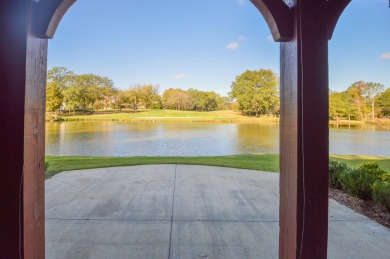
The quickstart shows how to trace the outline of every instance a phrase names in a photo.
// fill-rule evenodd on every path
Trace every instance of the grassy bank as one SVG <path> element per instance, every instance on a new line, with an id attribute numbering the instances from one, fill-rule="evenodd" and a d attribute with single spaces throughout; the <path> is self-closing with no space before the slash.
<path id="1" fill-rule="evenodd" d="M 377 118 L 373 120 L 366 120 L 362 121 L 354 120 L 341 120 L 335 121 L 337 120 L 331 120 L 329 121 L 329 125 L 335 125 L 333 126 L 341 125 L 339 126 L 345 125 L 349 125 L 353 126 L 360 125 L 371 125 L 386 126 L 390 126 L 390 119 L 382 118 Z"/>
<path id="2" fill-rule="evenodd" d="M 134 122 L 199 122 L 222 123 L 258 123 L 262 122 L 267 123 L 278 123 L 280 119 L 272 116 L 249 117 L 241 115 L 241 113 L 230 110 L 205 112 L 189 111 L 163 110 L 154 110 L 140 109 L 137 113 L 130 110 L 122 110 L 122 112 L 115 111 L 109 112 L 99 112 L 89 115 L 61 115 L 62 120 L 69 121 L 111 121 Z"/>
<path id="3" fill-rule="evenodd" d="M 130 109 L 124 109 L 120 111 L 118 110 L 97 111 L 92 114 L 88 113 L 83 113 L 74 115 L 64 114 L 56 116 L 48 113 L 46 117 L 47 122 L 56 120 L 61 121 L 108 121 L 131 122 L 196 122 L 219 123 L 279 123 L 279 117 L 269 116 L 262 116 L 258 117 L 250 116 L 245 116 L 238 112 L 232 110 L 214 111 L 207 112 L 197 111 L 158 110 L 144 109 L 140 109 L 136 112 Z M 390 126 L 390 119 L 375 119 L 377 120 L 365 121 L 341 120 L 337 121 L 333 120 L 329 120 L 329 125 L 335 127 L 348 125 L 352 126 L 361 125 L 373 125 Z"/>
<path id="4" fill-rule="evenodd" d="M 272 154 L 259 154 L 257 155 L 245 155 L 223 156 L 197 157 L 68 157 L 46 156 L 46 162 L 48 163 L 47 176 L 49 177 L 63 171 L 86 169 L 111 167 L 156 164 L 180 164 L 201 165 L 227 167 L 233 168 L 257 170 L 275 172 L 279 172 L 279 156 Z M 380 166 L 386 171 L 390 172 L 390 158 L 359 156 L 350 156 L 332 155 L 330 159 L 335 159 L 346 163 L 352 167 L 356 167 L 364 162 L 377 161 Z"/>
<path id="5" fill-rule="evenodd" d="M 62 157 L 46 156 L 46 161 L 49 165 L 47 172 L 48 176 L 51 176 L 63 171 L 98 168 L 139 165 L 158 164 L 177 164 L 200 165 L 227 167 L 234 168 L 258 170 L 275 172 L 279 171 L 279 155 L 263 154 L 265 155 L 245 155 L 223 156 L 191 157 L 111 157 Z"/>

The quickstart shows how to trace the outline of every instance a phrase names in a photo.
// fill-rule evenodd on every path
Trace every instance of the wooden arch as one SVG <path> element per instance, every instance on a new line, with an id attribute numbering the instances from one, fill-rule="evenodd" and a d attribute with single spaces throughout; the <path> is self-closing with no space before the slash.
<path id="1" fill-rule="evenodd" d="M 292 39 L 293 33 L 293 13 L 292 9 L 297 6 L 294 1 L 286 0 L 287 4 L 284 0 L 250 0 L 253 4 L 261 13 L 269 27 L 272 35 L 275 42 L 286 42 Z M 77 0 L 57 0 L 56 3 L 51 3 L 49 6 L 47 1 L 40 1 L 36 2 L 35 11 L 39 19 L 34 21 L 36 29 L 36 35 L 41 38 L 52 39 L 60 22 L 68 10 Z M 328 36 L 330 40 L 338 20 L 343 11 L 351 0 L 343 0 L 339 1 L 335 0 L 330 0 L 327 4 L 325 12 L 328 17 Z"/>
<path id="2" fill-rule="evenodd" d="M 328 41 L 331 37 L 339 17 L 350 0 L 251 0 L 264 17 L 271 30 L 274 40 L 280 42 L 281 111 L 280 132 L 280 166 L 281 172 L 279 258 L 327 258 L 328 208 Z M 52 38 L 61 19 L 68 9 L 77 0 L 1 0 L 0 5 L 0 70 L 3 74 L 0 78 L 0 98 L 5 124 L 0 127 L 0 156 L 3 160 L 0 164 L 0 220 L 0 252 L 2 258 L 45 258 L 44 221 L 44 139 L 45 89 L 48 39 Z"/>

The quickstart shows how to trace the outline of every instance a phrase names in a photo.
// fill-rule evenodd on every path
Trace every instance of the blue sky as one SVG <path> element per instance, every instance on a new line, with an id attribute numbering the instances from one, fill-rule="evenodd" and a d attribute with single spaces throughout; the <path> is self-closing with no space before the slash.
<path id="1" fill-rule="evenodd" d="M 78 0 L 70 9 L 61 22 L 53 39 L 49 43 L 49 52 L 48 67 L 63 66 L 78 73 L 94 73 L 111 78 L 118 89 L 127 89 L 131 84 L 142 83 L 160 84 L 162 91 L 170 87 L 186 89 L 212 90 L 225 95 L 230 91 L 230 86 L 235 77 L 248 69 L 270 68 L 279 74 L 279 44 L 270 40 L 270 32 L 262 16 L 248 0 L 198 0 L 194 1 L 172 0 L 109 0 Z M 379 82 L 390 88 L 390 11 L 387 0 L 353 0 L 341 18 L 329 46 L 330 89 L 340 91 L 345 89 L 354 82 L 359 80 Z"/>

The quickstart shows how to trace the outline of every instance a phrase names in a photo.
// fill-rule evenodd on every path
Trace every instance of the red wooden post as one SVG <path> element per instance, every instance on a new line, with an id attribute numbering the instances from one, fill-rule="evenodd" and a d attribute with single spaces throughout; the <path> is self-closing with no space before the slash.
<path id="1" fill-rule="evenodd" d="M 44 189 L 45 137 L 45 108 L 47 61 L 47 53 L 48 41 L 45 39 L 40 39 L 35 36 L 29 31 L 27 38 L 26 81 L 25 96 L 24 139 L 23 193 L 23 198 L 24 204 L 23 208 L 24 224 L 24 243 L 23 243 L 25 258 L 44 258 L 45 254 L 45 215 Z"/>
<path id="2" fill-rule="evenodd" d="M 24 228 L 23 215 L 23 190 L 22 188 L 24 152 L 24 112 L 25 86 L 27 31 L 27 1 L 23 0 L 5 0 L 0 2 L 0 69 L 1 73 L 0 82 L 0 100 L 3 119 L 0 128 L 0 141 L 1 145 L 0 152 L 0 209 L 1 213 L 0 232 L 0 253 L 2 258 L 20 258 L 23 254 L 23 248 L 19 246 L 23 243 L 23 232 Z"/>
<path id="3" fill-rule="evenodd" d="M 279 254 L 280 258 L 327 258 L 328 218 L 328 81 L 328 34 L 326 18 L 326 1 L 300 0 L 293 11 L 293 39 L 289 42 L 281 43 L 281 112 L 280 135 L 280 166 L 281 170 L 280 189 L 280 243 Z"/>
<path id="4" fill-rule="evenodd" d="M 316 0 L 288 0 L 289 9 L 286 14 L 283 0 L 252 0 L 264 16 L 276 41 L 286 41 L 281 43 L 281 111 L 280 134 L 280 213 L 279 258 L 327 258 L 328 218 L 328 151 L 329 147 L 328 134 L 328 40 L 331 36 L 339 16 L 350 0 Z"/>
<path id="5" fill-rule="evenodd" d="M 0 128 L 0 141 L 1 145 L 0 152 L 0 209 L 1 213 L 0 232 L 0 258 L 44 258 L 44 153 L 45 85 L 47 53 L 47 40 L 37 38 L 32 34 L 33 14 L 32 1 L 22 0 L 3 0 L 0 4 L 0 69 L 2 75 L 0 79 L 0 102 L 2 106 L 3 121 Z"/>
<path id="6" fill-rule="evenodd" d="M 2 106 L 3 123 L 0 128 L 0 159 L 0 209 L 1 213 L 0 230 L 0 258 L 45 258 L 44 221 L 44 153 L 45 115 L 45 93 L 47 53 L 47 38 L 52 36 L 62 16 L 75 0 L 46 0 L 38 1 L 16 0 L 1 0 L 0 5 L 0 70 L 2 75 L 0 79 L 0 102 Z"/>

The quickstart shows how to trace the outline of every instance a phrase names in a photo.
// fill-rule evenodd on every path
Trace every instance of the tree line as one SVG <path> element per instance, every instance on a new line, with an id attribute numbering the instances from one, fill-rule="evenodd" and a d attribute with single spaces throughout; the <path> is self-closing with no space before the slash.
<path id="1" fill-rule="evenodd" d="M 54 67 L 48 71 L 47 76 L 46 107 L 49 112 L 57 112 L 65 111 L 70 114 L 79 111 L 90 111 L 106 109 L 115 109 L 130 108 L 137 112 L 139 108 L 156 109 L 169 109 L 182 110 L 205 111 L 211 111 L 228 109 L 230 102 L 228 97 L 225 97 L 213 91 L 202 91 L 194 89 L 185 90 L 178 88 L 170 88 L 166 90 L 160 95 L 158 85 L 146 84 L 137 84 L 130 86 L 127 90 L 122 90 L 115 88 L 112 80 L 108 78 L 93 74 L 84 74 L 78 75 L 64 67 Z"/>
<path id="2" fill-rule="evenodd" d="M 340 117 L 350 120 L 366 120 L 390 116 L 390 88 L 385 89 L 384 85 L 377 83 L 371 82 L 357 81 L 350 86 L 347 90 L 341 92 L 333 91 L 329 91 L 329 114 L 332 119 L 339 120 Z"/>
<path id="3" fill-rule="evenodd" d="M 113 86 L 113 81 L 109 78 L 91 74 L 86 74 L 78 75 L 71 71 L 70 71 L 63 67 L 53 67 L 47 74 L 46 101 L 46 107 L 47 111 L 56 112 L 63 110 L 70 112 L 78 110 L 86 110 L 90 109 L 92 110 L 112 106 L 115 101 L 115 97 L 119 91 Z"/>
<path id="4" fill-rule="evenodd" d="M 158 85 L 146 84 L 135 84 L 124 90 L 115 89 L 112 79 L 92 74 L 84 74 L 78 75 L 63 67 L 54 67 L 47 73 L 47 95 L 46 102 L 47 110 L 52 112 L 65 111 L 74 114 L 76 110 L 89 111 L 108 109 L 132 108 L 136 113 L 139 108 L 156 109 L 168 109 L 194 111 L 210 111 L 231 109 L 235 108 L 244 114 L 252 116 L 269 115 L 278 116 L 280 112 L 279 81 L 277 74 L 270 70 L 263 69 L 245 72 L 237 76 L 231 86 L 231 91 L 228 96 L 223 96 L 213 91 L 203 91 L 192 89 L 185 90 L 178 88 L 170 88 L 160 94 Z M 385 89 L 382 84 L 370 82 L 359 81 L 354 83 L 346 90 L 341 92 L 329 91 L 329 115 L 331 119 L 338 120 L 344 118 L 351 120 L 366 120 L 381 117 L 390 117 L 390 88 Z"/>

